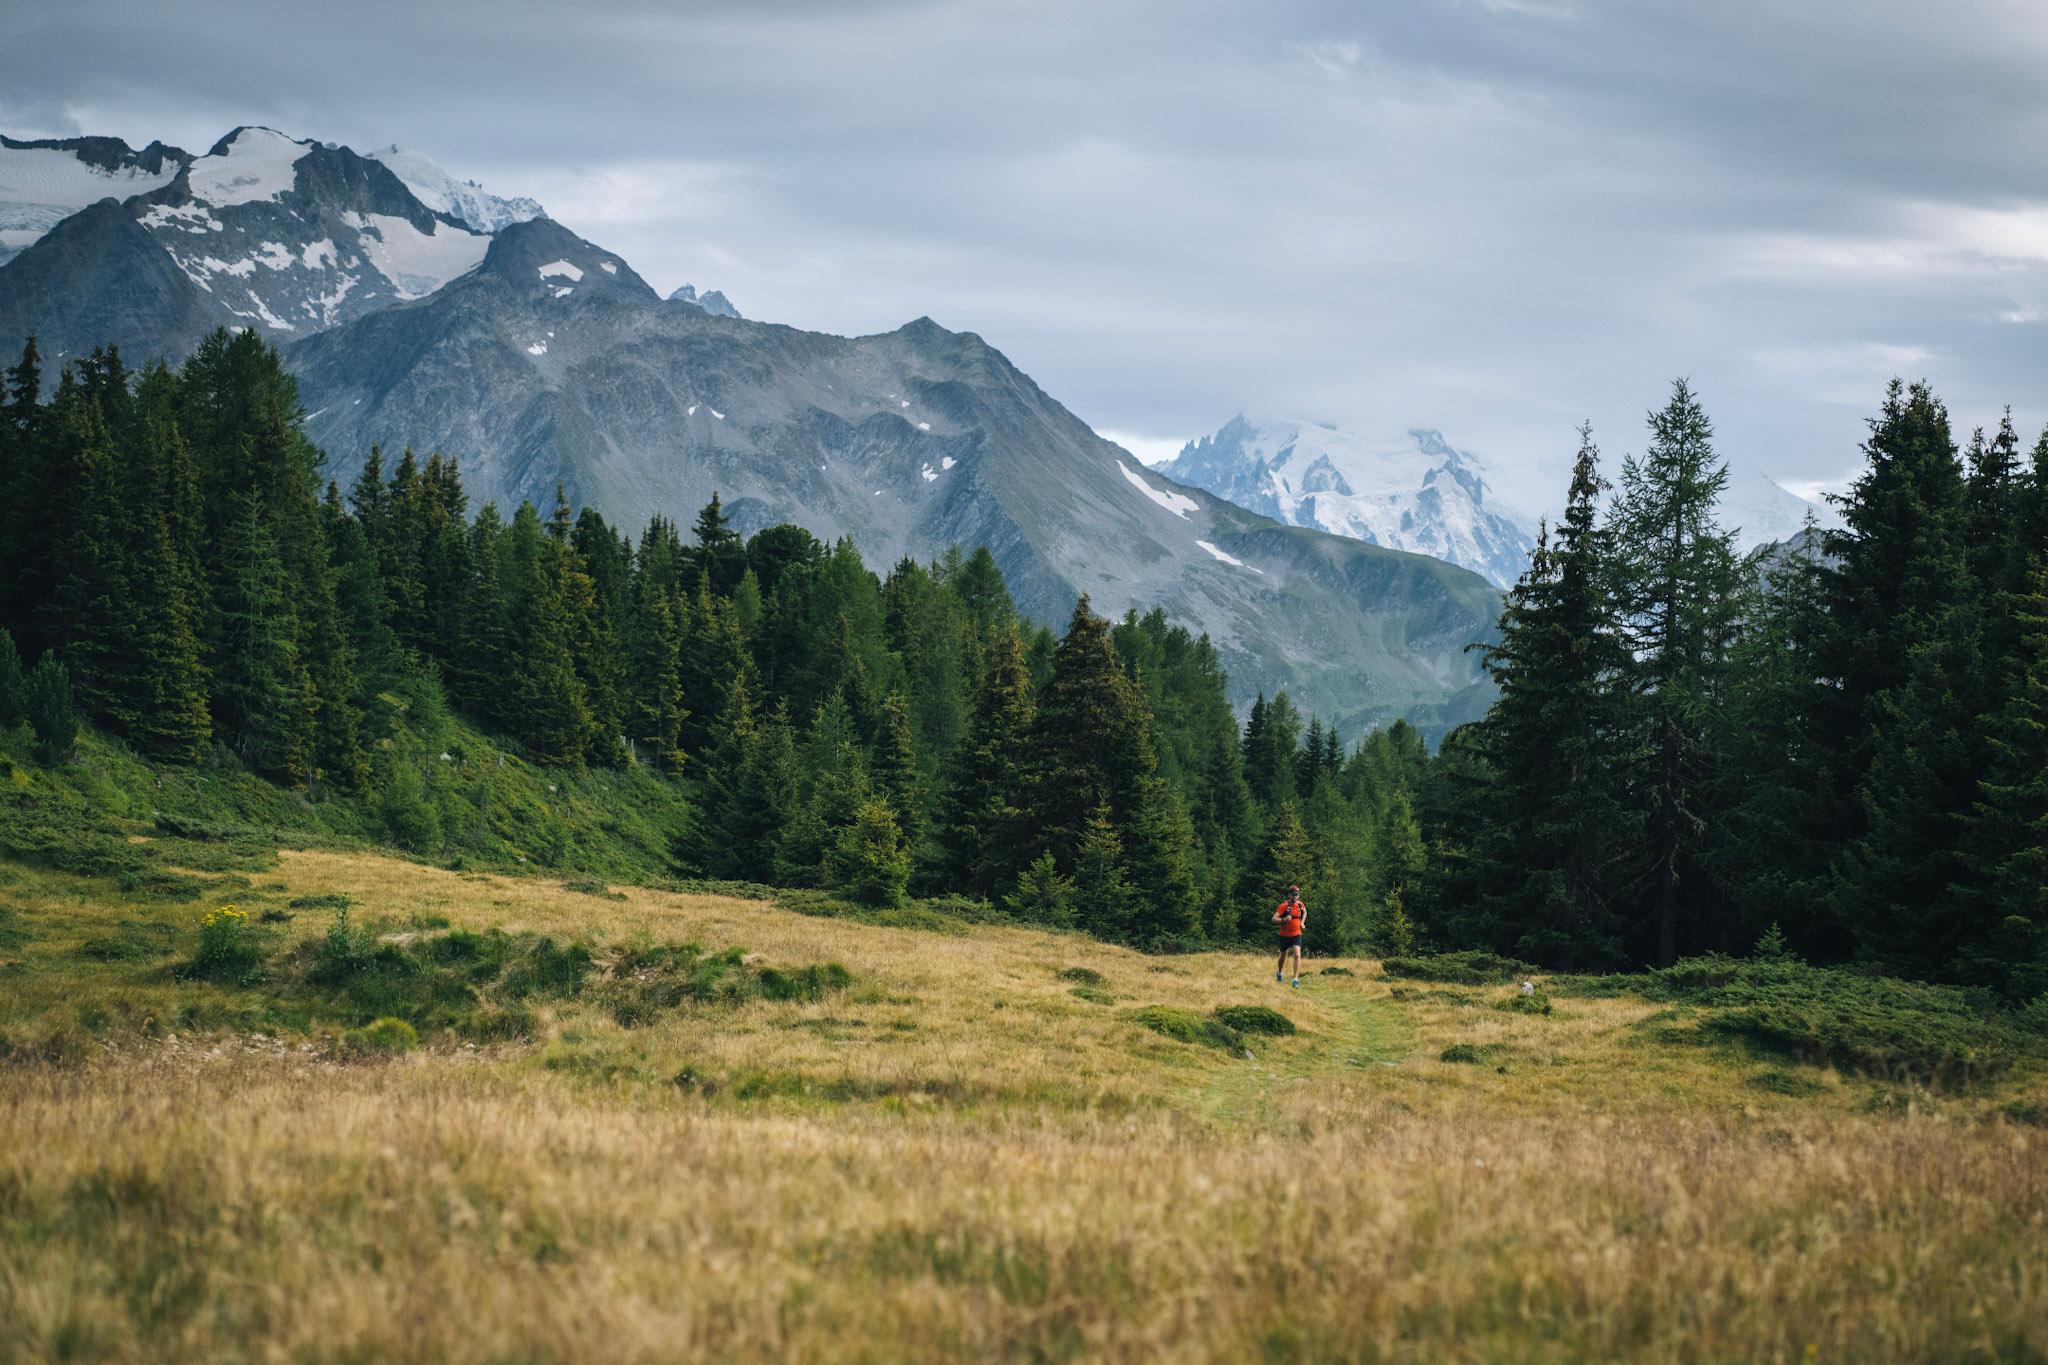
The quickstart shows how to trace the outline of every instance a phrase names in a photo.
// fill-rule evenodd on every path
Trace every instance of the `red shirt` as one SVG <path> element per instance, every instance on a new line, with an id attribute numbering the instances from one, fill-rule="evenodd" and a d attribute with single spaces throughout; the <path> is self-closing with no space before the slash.
<path id="1" fill-rule="evenodd" d="M 1280 936 L 1285 937 L 1295 937 L 1302 934 L 1306 916 L 1305 904 L 1298 901 L 1288 901 L 1280 904 L 1276 909 L 1276 918 L 1280 926 Z"/>

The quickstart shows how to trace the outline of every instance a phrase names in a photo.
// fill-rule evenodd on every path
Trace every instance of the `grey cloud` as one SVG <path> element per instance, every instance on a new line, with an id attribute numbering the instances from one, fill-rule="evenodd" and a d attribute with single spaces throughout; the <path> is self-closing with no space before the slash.
<path id="1" fill-rule="evenodd" d="M 985 335 L 1096 424 L 1164 439 L 1211 429 L 1240 406 L 1388 432 L 1429 424 L 1490 455 L 1513 491 L 1547 492 L 1586 416 L 1615 455 L 1638 444 L 1642 414 L 1680 372 L 1701 385 L 1729 452 L 1790 482 L 1834 478 L 1847 469 L 1890 362 L 1922 361 L 1964 421 L 1988 420 L 2009 400 L 2030 425 L 2045 419 L 2043 325 L 2048 306 L 2048 187 L 2038 149 L 2048 113 L 2048 20 L 2005 3 L 1800 5 L 1741 0 L 1694 6 L 1614 0 L 1414 0 L 1401 4 L 964 0 L 958 3 L 697 3 L 249 5 L 118 1 L 66 10 L 10 3 L 0 61 L 0 116 L 17 132 L 93 131 L 203 145 L 242 121 L 365 146 L 400 140 L 503 193 L 533 193 L 570 225 L 628 256 L 654 284 L 725 288 L 749 315 L 846 332 L 882 330 L 921 313 Z"/>

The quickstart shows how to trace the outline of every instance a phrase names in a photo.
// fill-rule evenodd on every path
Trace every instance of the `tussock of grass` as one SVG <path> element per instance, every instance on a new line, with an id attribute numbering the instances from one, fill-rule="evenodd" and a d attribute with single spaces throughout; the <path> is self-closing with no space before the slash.
<path id="1" fill-rule="evenodd" d="M 1268 1007 L 1257 1005 L 1222 1006 L 1214 1011 L 1214 1018 L 1224 1026 L 1237 1032 L 1274 1036 L 1287 1036 L 1297 1033 L 1297 1026 L 1286 1016 Z"/>

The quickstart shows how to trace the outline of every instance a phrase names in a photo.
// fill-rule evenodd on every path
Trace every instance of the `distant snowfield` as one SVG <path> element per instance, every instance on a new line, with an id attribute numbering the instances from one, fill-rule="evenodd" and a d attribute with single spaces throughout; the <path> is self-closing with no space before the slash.
<path id="1" fill-rule="evenodd" d="M 360 231 L 359 245 L 374 267 L 392 283 L 401 299 L 421 298 L 480 265 L 488 249 L 490 238 L 437 222 L 432 233 L 423 233 L 403 216 L 345 213 L 342 221 Z"/>
<path id="2" fill-rule="evenodd" d="M 187 183 L 195 200 L 218 207 L 275 199 L 294 188 L 296 163 L 311 151 L 313 144 L 298 142 L 272 130 L 254 127 L 241 129 L 222 154 L 201 156 L 192 164 Z"/>
<path id="3" fill-rule="evenodd" d="M 16 148 L 0 146 L 0 261 L 31 245 L 67 216 L 104 198 L 123 199 L 163 187 L 176 177 L 177 165 L 169 162 L 162 172 L 150 172 L 135 166 L 109 172 L 82 161 L 73 152 L 49 148 Z"/>
<path id="4" fill-rule="evenodd" d="M 1236 567 L 1248 569 L 1254 573 L 1263 574 L 1263 570 L 1249 565 L 1224 551 L 1209 541 L 1197 539 L 1196 544 L 1216 560 Z"/>
<path id="5" fill-rule="evenodd" d="M 1197 508 L 1197 503 L 1184 495 L 1155 488 L 1128 465 L 1119 459 L 1114 461 L 1118 469 L 1129 482 L 1155 504 L 1184 519 L 1189 517 Z"/>

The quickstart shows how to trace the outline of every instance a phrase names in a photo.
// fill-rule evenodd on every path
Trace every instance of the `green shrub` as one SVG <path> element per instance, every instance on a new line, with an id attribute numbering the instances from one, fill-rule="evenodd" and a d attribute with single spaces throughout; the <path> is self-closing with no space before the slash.
<path id="1" fill-rule="evenodd" d="M 1516 981 L 1535 973 L 1536 969 L 1529 964 L 1481 950 L 1469 950 L 1454 953 L 1387 958 L 1382 966 L 1388 976 L 1430 982 L 1473 985 L 1500 984 Z"/>
<path id="2" fill-rule="evenodd" d="M 593 966 L 592 954 L 581 943 L 559 948 L 550 938 L 542 937 L 535 941 L 526 953 L 514 961 L 504 979 L 503 990 L 509 998 L 516 1000 L 532 996 L 547 998 L 564 998 L 573 996 L 580 991 Z"/>
<path id="3" fill-rule="evenodd" d="M 1107 985 L 1106 978 L 1098 971 L 1085 967 L 1070 967 L 1059 970 L 1056 974 L 1060 979 L 1092 987 L 1102 987 Z"/>
<path id="4" fill-rule="evenodd" d="M 410 1022 L 394 1017 L 381 1017 L 364 1026 L 349 1030 L 344 1036 L 344 1042 L 349 1051 L 362 1055 L 395 1055 L 416 1049 L 420 1043 L 417 1032 Z"/>
<path id="5" fill-rule="evenodd" d="M 1180 1042 L 1218 1047 L 1231 1052 L 1243 1050 L 1243 1040 L 1237 1032 L 1218 1020 L 1186 1008 L 1166 1006 L 1147 1006 L 1132 1011 L 1127 1017 L 1141 1026 Z"/>
<path id="6" fill-rule="evenodd" d="M 2048 1104 L 2026 1099 L 2019 1099 L 2006 1104 L 2000 1112 L 2007 1121 L 2030 1126 L 2048 1127 Z"/>
<path id="7" fill-rule="evenodd" d="M 1107 990 L 1097 987 L 1083 984 L 1070 988 L 1070 995 L 1086 1002 L 1106 1006 L 1114 1003 L 1115 997 Z"/>
<path id="8" fill-rule="evenodd" d="M 247 913 L 231 903 L 210 911 L 201 919 L 199 947 L 187 970 L 188 976 L 221 984 L 246 985 L 259 973 L 261 958 Z"/>
<path id="9" fill-rule="evenodd" d="M 1548 993 L 1540 989 L 1530 993 L 1523 993 L 1519 990 L 1495 1004 L 1494 1008 L 1504 1011 L 1522 1013 L 1540 1016 L 1551 1016 L 1554 1011 L 1554 1006 Z"/>
<path id="10" fill-rule="evenodd" d="M 27 675 L 25 689 L 25 711 L 35 737 L 36 758 L 43 766 L 53 768 L 69 762 L 76 747 L 80 719 L 74 706 L 70 681 L 67 673 L 52 651 L 46 651 Z"/>
<path id="11" fill-rule="evenodd" d="M 345 893 L 325 893 L 298 897 L 287 902 L 292 909 L 333 909 L 345 911 L 351 907 L 351 898 Z"/>
<path id="12" fill-rule="evenodd" d="M 82 944 L 77 951 L 78 956 L 95 961 L 136 961 L 160 958 L 170 951 L 169 939 L 175 932 L 171 925 L 128 920 L 120 922 L 116 934 L 97 937 Z"/>
<path id="13" fill-rule="evenodd" d="M 1822 1092 L 1824 1088 L 1819 1082 L 1784 1068 L 1773 1067 L 1760 1072 L 1750 1077 L 1747 1083 L 1753 1088 L 1784 1096 L 1808 1096 Z"/>
<path id="14" fill-rule="evenodd" d="M 1478 1048 L 1468 1043 L 1455 1043 L 1445 1047 L 1439 1054 L 1439 1060 L 1448 1063 L 1478 1064 L 1484 1061 Z"/>
<path id="15" fill-rule="evenodd" d="M 209 884 L 198 878 L 180 873 L 158 870 L 123 873 L 116 882 L 122 893 L 140 899 L 170 902 L 187 902 L 201 898 Z"/>
<path id="16" fill-rule="evenodd" d="M 763 997 L 776 1001 L 809 1001 L 819 999 L 827 992 L 844 990 L 852 983 L 851 973 L 841 964 L 829 962 L 821 964 L 813 964 L 792 972 L 770 967 L 761 968 L 758 974 L 759 989 Z"/>
<path id="17" fill-rule="evenodd" d="M 1738 1042 L 1764 1053 L 1876 1076 L 1940 1086 L 1976 1084 L 2005 1073 L 2024 1055 L 2041 1055 L 2041 1040 L 2021 1027 L 2017 1019 L 1959 989 L 1864 975 L 1844 969 L 1811 967 L 1792 960 L 1743 960 L 1716 956 L 1687 960 L 1635 980 L 1635 989 L 1650 999 L 1693 1005 L 1702 1011 L 1698 1028 L 1707 1036 Z"/>
<path id="18" fill-rule="evenodd" d="M 1218 1008 L 1213 1015 L 1224 1026 L 1241 1033 L 1251 1033 L 1273 1036 L 1293 1035 L 1298 1031 L 1293 1021 L 1276 1011 L 1261 1005 L 1239 1005 Z"/>

